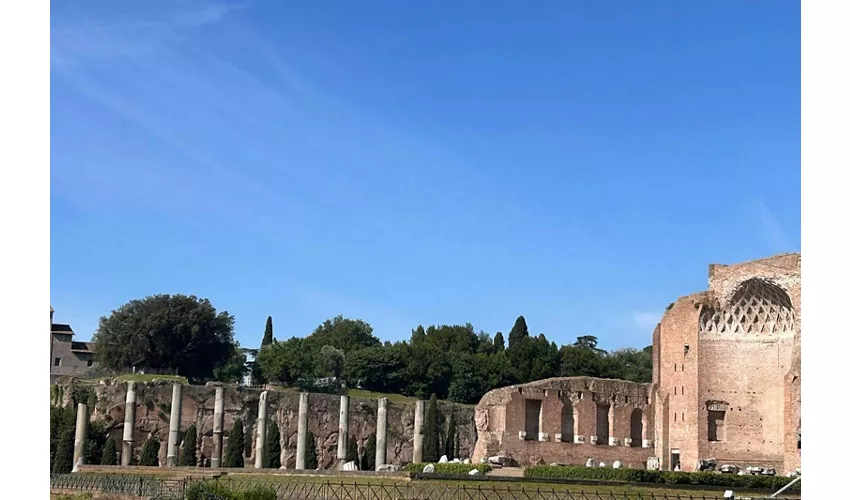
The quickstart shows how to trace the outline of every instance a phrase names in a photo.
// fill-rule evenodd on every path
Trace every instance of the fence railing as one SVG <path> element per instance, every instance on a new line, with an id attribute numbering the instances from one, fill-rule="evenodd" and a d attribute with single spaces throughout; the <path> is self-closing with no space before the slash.
<path id="1" fill-rule="evenodd" d="M 51 474 L 50 478 L 51 490 L 66 490 L 96 492 L 105 494 L 128 495 L 142 497 L 151 497 L 162 494 L 165 489 L 165 481 L 161 480 L 137 476 L 106 475 L 100 476 L 73 474 Z"/>
<path id="2" fill-rule="evenodd" d="M 372 483 L 347 480 L 339 481 L 281 481 L 249 479 L 217 478 L 192 479 L 187 482 L 187 490 L 197 483 L 206 484 L 217 483 L 233 491 L 243 491 L 260 487 L 269 488 L 275 491 L 278 500 L 723 500 L 723 491 L 712 494 L 693 494 L 686 492 L 675 494 L 659 492 L 622 492 L 600 491 L 588 487 L 563 488 L 525 487 L 517 485 L 465 485 L 427 482 Z M 743 496 L 755 500 L 762 500 L 763 496 Z M 743 498 L 739 493 L 735 498 Z"/>
<path id="3" fill-rule="evenodd" d="M 217 478 L 189 478 L 182 480 L 165 480 L 139 476 L 62 474 L 51 474 L 51 490 L 82 491 L 105 494 L 125 495 L 153 499 L 184 499 L 187 491 L 193 490 L 200 494 L 195 497 L 207 500 L 218 500 L 214 489 L 206 490 L 215 483 L 234 491 L 244 491 L 261 487 L 274 490 L 277 500 L 722 500 L 724 494 L 702 494 L 655 492 L 622 492 L 600 491 L 579 486 L 567 488 L 527 487 L 516 485 L 469 485 L 425 482 L 372 483 L 347 480 L 339 481 L 306 481 Z M 738 494 L 735 498 L 748 498 L 759 500 L 765 497 L 750 497 Z"/>

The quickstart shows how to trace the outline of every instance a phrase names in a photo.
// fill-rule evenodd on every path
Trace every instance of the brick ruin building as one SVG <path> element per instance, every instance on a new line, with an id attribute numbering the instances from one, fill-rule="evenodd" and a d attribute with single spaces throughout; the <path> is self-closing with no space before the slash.
<path id="1" fill-rule="evenodd" d="M 800 253 L 793 253 L 732 265 L 709 265 L 709 290 L 680 298 L 670 304 L 653 333 L 653 381 L 649 384 L 581 377 L 550 379 L 497 389 L 486 394 L 476 408 L 477 441 L 473 459 L 502 454 L 522 464 L 538 463 L 584 464 L 590 458 L 610 465 L 615 459 L 630 467 L 657 466 L 665 470 L 696 471 L 700 460 L 715 459 L 718 464 L 773 467 L 780 474 L 800 468 Z"/>

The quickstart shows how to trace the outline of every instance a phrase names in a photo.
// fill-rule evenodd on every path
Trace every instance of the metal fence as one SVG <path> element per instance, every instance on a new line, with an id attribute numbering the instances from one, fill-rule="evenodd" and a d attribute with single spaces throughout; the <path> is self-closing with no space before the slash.
<path id="1" fill-rule="evenodd" d="M 715 495 L 681 493 L 623 492 L 598 491 L 588 487 L 562 488 L 524 487 L 520 485 L 469 485 L 426 482 L 370 483 L 351 481 L 332 481 L 314 482 L 235 479 L 225 477 L 216 479 L 193 480 L 187 486 L 187 490 L 198 483 L 205 485 L 215 482 L 233 491 L 244 491 L 261 487 L 275 490 L 277 500 L 723 500 L 723 492 L 718 491 Z M 736 499 L 749 498 L 756 500 L 765 497 L 749 497 L 738 494 Z"/>
<path id="2" fill-rule="evenodd" d="M 166 482 L 162 480 L 149 478 L 141 476 L 109 475 L 56 474 L 50 475 L 51 490 L 66 490 L 92 492 L 143 497 L 161 496 L 166 489 Z"/>
<path id="3" fill-rule="evenodd" d="M 373 483 L 348 480 L 338 481 L 283 481 L 252 479 L 234 479 L 230 478 L 208 479 L 163 480 L 140 476 L 63 474 L 51 476 L 51 490 L 82 491 L 131 496 L 155 500 L 175 499 L 180 500 L 186 498 L 188 492 L 195 492 L 194 498 L 204 500 L 220 500 L 213 485 L 223 486 L 232 491 L 245 491 L 261 488 L 274 490 L 277 500 L 723 500 L 722 492 L 712 495 L 681 493 L 677 494 L 644 492 L 607 492 L 579 486 L 566 488 L 525 487 L 513 484 L 487 485 L 469 485 L 426 482 Z M 736 499 L 751 498 L 755 500 L 765 498 L 738 494 Z"/>

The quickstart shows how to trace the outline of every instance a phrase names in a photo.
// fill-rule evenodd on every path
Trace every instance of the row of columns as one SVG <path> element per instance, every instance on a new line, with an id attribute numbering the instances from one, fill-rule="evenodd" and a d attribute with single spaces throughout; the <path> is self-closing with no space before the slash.
<path id="1" fill-rule="evenodd" d="M 166 460 L 166 465 L 170 467 L 177 466 L 180 442 L 180 425 L 182 414 L 182 384 L 175 383 L 173 387 Z M 130 465 L 134 443 L 136 400 L 134 382 L 128 382 L 125 409 L 121 462 L 122 467 Z M 216 387 L 213 423 L 213 450 L 210 464 L 213 469 L 221 467 L 223 444 L 224 387 Z M 296 456 L 296 469 L 301 470 L 305 468 L 307 446 L 309 399 L 309 393 L 300 393 L 298 416 L 298 424 Z M 337 453 L 337 461 L 340 468 L 349 459 L 354 457 L 348 457 L 349 419 L 349 397 L 344 395 L 340 397 L 339 427 Z M 387 398 L 379 398 L 378 403 L 375 469 L 386 464 L 387 434 Z M 255 445 L 255 468 L 261 468 L 265 442 L 267 414 L 268 392 L 264 391 L 260 394 Z M 85 404 L 79 403 L 77 411 L 77 422 L 74 449 L 74 471 L 83 460 L 83 447 L 87 433 L 88 411 Z M 415 407 L 414 423 L 413 456 L 414 462 L 420 463 L 422 459 L 422 424 L 424 417 L 425 401 L 417 401 Z"/>

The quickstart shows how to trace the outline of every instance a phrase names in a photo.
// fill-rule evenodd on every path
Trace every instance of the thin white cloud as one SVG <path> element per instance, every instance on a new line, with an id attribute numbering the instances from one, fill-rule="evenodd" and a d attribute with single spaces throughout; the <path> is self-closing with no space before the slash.
<path id="1" fill-rule="evenodd" d="M 755 200 L 755 206 L 756 212 L 762 231 L 771 244 L 775 247 L 776 251 L 787 251 L 791 249 L 789 241 L 780 223 L 772 211 L 760 200 Z"/>
<path id="2" fill-rule="evenodd" d="M 634 311 L 632 314 L 632 322 L 642 331 L 651 333 L 662 317 L 662 312 L 642 312 Z"/>

